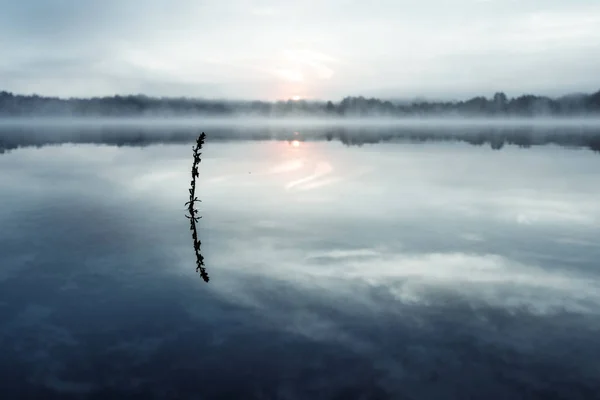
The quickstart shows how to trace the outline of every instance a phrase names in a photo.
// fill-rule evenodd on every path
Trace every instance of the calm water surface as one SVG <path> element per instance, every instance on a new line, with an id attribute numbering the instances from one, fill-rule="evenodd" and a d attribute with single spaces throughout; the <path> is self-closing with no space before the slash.
<path id="1" fill-rule="evenodd" d="M 16 149 L 0 155 L 0 384 L 3 398 L 175 398 L 316 399 L 457 398 L 600 398 L 600 155 L 589 150 L 543 146 L 526 149 L 506 145 L 501 151 L 459 143 L 382 143 L 348 148 L 337 142 L 300 142 L 297 148 L 284 141 L 238 141 L 206 143 L 200 168 L 200 236 L 211 282 L 207 285 L 197 276 L 188 221 L 184 218 L 191 161 L 191 144 L 158 144 L 142 147 L 71 144 Z"/>

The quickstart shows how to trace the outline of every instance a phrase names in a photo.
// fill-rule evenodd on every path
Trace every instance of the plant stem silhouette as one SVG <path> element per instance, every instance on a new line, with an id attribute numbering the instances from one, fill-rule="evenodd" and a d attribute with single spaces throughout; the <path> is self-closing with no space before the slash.
<path id="1" fill-rule="evenodd" d="M 189 215 L 185 215 L 190 221 L 190 229 L 192 232 L 194 250 L 196 255 L 196 270 L 205 282 L 209 282 L 209 277 L 204 266 L 204 259 L 201 253 L 201 242 L 198 237 L 196 224 L 202 217 L 198 215 L 198 210 L 194 208 L 196 202 L 202 202 L 196 196 L 195 192 L 196 184 L 196 179 L 199 175 L 198 166 L 201 161 L 201 152 L 206 136 L 204 132 L 202 132 L 197 139 L 196 145 L 193 149 L 193 164 L 191 170 L 192 179 L 191 182 L 191 187 L 189 190 L 189 201 L 184 204 L 188 209 Z"/>

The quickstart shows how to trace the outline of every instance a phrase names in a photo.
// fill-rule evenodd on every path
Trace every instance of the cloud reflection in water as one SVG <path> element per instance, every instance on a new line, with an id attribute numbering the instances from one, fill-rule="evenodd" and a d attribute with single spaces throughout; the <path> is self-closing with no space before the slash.
<path id="1" fill-rule="evenodd" d="M 381 144 L 360 148 L 345 148 L 334 143 L 307 143 L 294 149 L 281 142 L 212 143 L 206 145 L 198 190 L 202 197 L 200 233 L 212 284 L 202 286 L 195 275 L 188 231 L 180 223 L 189 177 L 189 146 L 161 145 L 142 149 L 67 145 L 10 152 L 0 157 L 0 198 L 10 209 L 0 209 L 0 346 L 6 350 L 0 362 L 4 394 L 24 391 L 39 396 L 105 395 L 112 398 L 157 395 L 261 398 L 359 398 L 466 398 L 594 398 L 598 393 L 600 306 L 598 270 L 600 221 L 597 178 L 600 159 L 591 152 L 570 152 L 560 148 L 504 149 L 500 152 L 457 144 Z M 287 190 L 285 185 L 312 176 L 308 190 Z M 313 186 L 337 178 L 337 184 Z M 520 214 L 528 217 L 528 224 L 519 223 Z"/>

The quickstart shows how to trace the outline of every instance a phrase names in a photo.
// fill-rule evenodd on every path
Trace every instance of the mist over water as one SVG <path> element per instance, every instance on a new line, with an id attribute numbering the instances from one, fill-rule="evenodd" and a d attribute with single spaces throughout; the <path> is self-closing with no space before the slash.
<path id="1" fill-rule="evenodd" d="M 0 132 L 0 218 L 0 369 L 2 393 L 41 398 L 324 398 L 430 398 L 593 399 L 600 393 L 600 242 L 600 158 L 597 151 L 598 130 L 591 124 L 510 126 L 497 124 L 427 123 L 381 126 L 254 125 L 238 126 L 197 125 L 163 126 L 2 125 Z M 207 133 L 197 190 L 201 199 L 199 233 L 211 283 L 205 284 L 195 273 L 195 259 L 184 204 L 187 200 L 193 141 L 202 130 Z"/>

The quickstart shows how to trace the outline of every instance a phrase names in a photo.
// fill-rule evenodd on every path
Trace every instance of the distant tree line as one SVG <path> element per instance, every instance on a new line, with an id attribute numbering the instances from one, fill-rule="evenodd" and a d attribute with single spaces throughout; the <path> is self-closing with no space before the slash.
<path id="1" fill-rule="evenodd" d="M 420 101 L 399 103 L 375 98 L 355 97 L 347 97 L 338 102 L 322 101 L 291 100 L 274 102 L 210 100 L 187 98 L 161 98 L 139 95 L 67 99 L 34 95 L 19 95 L 4 91 L 0 91 L 0 116 L 7 117 L 42 116 L 115 117 L 150 116 L 240 116 L 273 117 L 298 116 L 333 117 L 374 117 L 378 116 L 399 117 L 434 116 L 508 116 L 523 117 L 546 116 L 578 116 L 594 114 L 600 115 L 600 91 L 590 94 L 576 94 L 553 98 L 542 96 L 526 95 L 510 98 L 504 93 L 499 92 L 488 98 L 481 96 L 464 101 Z"/>

